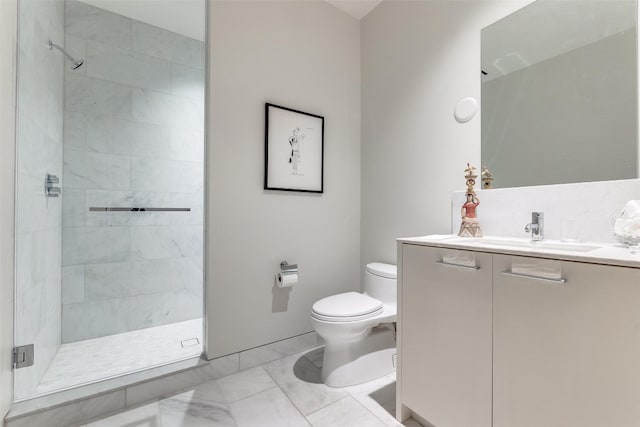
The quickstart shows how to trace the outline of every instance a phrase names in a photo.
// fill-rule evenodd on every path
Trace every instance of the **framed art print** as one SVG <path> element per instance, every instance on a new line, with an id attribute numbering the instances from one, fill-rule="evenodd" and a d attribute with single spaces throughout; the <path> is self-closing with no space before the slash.
<path id="1" fill-rule="evenodd" d="M 265 108 L 265 175 L 264 188 L 270 190 L 278 190 L 323 193 L 323 171 L 324 117 L 266 103 Z"/>

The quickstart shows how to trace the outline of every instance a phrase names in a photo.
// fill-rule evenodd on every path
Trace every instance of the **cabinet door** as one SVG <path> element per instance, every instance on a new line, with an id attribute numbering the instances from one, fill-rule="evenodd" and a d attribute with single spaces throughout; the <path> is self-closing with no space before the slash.
<path id="1" fill-rule="evenodd" d="M 400 323 L 402 368 L 401 389 L 403 404 L 436 427 L 491 427 L 491 345 L 492 323 L 491 306 L 492 302 L 491 287 L 492 272 L 491 255 L 464 251 L 455 251 L 404 244 L 402 251 L 402 281 Z M 453 263 L 471 264 L 480 268 L 442 264 L 443 257 Z"/>
<path id="2" fill-rule="evenodd" d="M 524 257 L 496 256 L 494 258 L 494 427 L 640 427 L 640 270 L 569 262 L 557 262 L 567 283 L 506 276 L 501 272 L 510 270 L 514 262 L 527 264 L 531 267 L 542 261 Z M 533 267 L 530 274 L 536 274 Z"/>

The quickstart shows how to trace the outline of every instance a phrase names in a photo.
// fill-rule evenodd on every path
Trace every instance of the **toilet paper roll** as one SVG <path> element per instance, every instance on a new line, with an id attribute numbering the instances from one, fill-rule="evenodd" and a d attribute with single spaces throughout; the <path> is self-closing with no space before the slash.
<path id="1" fill-rule="evenodd" d="M 298 283 L 298 274 L 296 273 L 279 273 L 278 276 L 277 286 L 280 288 L 289 288 Z"/>

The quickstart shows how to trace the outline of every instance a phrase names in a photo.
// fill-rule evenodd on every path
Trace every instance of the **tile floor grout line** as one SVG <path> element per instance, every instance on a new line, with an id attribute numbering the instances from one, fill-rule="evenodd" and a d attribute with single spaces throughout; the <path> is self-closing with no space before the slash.
<path id="1" fill-rule="evenodd" d="M 321 409 L 323 409 L 331 405 L 332 404 L 337 402 L 349 396 L 348 392 L 346 392 L 347 394 L 348 395 L 334 401 L 329 402 L 306 415 L 302 412 L 302 411 L 289 396 L 289 395 L 286 390 L 282 387 L 280 385 L 269 373 L 266 368 L 265 370 L 271 377 L 274 381 L 281 389 L 287 398 L 293 403 L 295 407 L 302 415 L 305 418 Z M 274 361 L 266 363 L 269 364 L 273 362 Z M 327 386 L 322 383 L 323 386 L 327 387 Z M 292 356 L 288 356 L 286 357 L 290 357 Z M 280 360 L 282 359 L 277 359 Z"/>
<path id="2" fill-rule="evenodd" d="M 353 390 L 347 390 L 348 395 L 350 396 L 357 402 L 365 409 L 371 413 L 374 417 L 384 424 L 387 425 L 388 422 L 381 417 L 366 406 L 361 402 L 357 395 L 366 395 L 379 404 L 375 399 L 371 397 L 370 393 L 378 390 L 362 391 L 357 393 Z M 389 412 L 381 405 L 380 407 L 385 410 L 394 421 L 396 426 L 402 426 L 402 424 L 396 419 L 394 415 Z M 396 382 L 395 377 L 393 381 L 381 387 L 385 387 L 392 383 Z M 388 374 L 380 378 L 387 378 L 391 374 Z"/>
<path id="3" fill-rule="evenodd" d="M 269 387 L 265 389 L 252 394 L 246 396 L 241 399 L 230 402 L 228 404 L 234 403 L 253 397 L 257 395 L 271 390 L 275 388 L 278 388 L 277 384 L 273 384 L 275 385 Z"/>
<path id="4" fill-rule="evenodd" d="M 354 397 L 349 394 L 347 394 L 347 395 L 337 400 L 333 401 L 326 405 L 317 409 L 310 413 L 305 417 L 307 417 L 311 416 L 322 410 L 327 408 L 330 406 L 350 397 L 352 398 Z"/>
<path id="5" fill-rule="evenodd" d="M 387 422 L 380 417 L 366 406 L 361 403 L 359 399 L 358 399 L 354 396 L 350 394 L 349 396 L 363 408 L 372 415 L 372 416 L 383 424 L 387 425 Z"/>
<path id="6" fill-rule="evenodd" d="M 253 397 L 257 395 L 273 389 L 274 388 L 278 387 L 277 384 L 274 385 L 267 388 L 243 397 L 239 399 L 231 401 L 226 402 L 227 405 L 236 404 L 234 403 L 240 402 L 248 398 L 249 398 Z"/>
<path id="7" fill-rule="evenodd" d="M 382 423 L 386 425 L 388 425 L 388 421 L 379 416 L 374 412 L 364 405 L 354 396 L 352 396 L 355 401 L 357 402 L 370 413 L 378 420 Z M 400 425 L 402 424 L 398 422 L 393 415 L 389 413 L 389 416 L 393 418 L 393 419 L 396 423 L 396 425 Z"/>
<path id="8" fill-rule="evenodd" d="M 274 361 L 270 361 L 262 365 L 261 366 L 267 374 L 272 380 L 291 404 L 292 404 L 293 408 L 303 417 L 308 425 L 312 427 L 312 425 L 305 415 L 302 412 L 280 384 L 277 381 L 269 372 L 264 366 Z M 284 356 L 287 357 L 291 357 L 289 356 Z"/>

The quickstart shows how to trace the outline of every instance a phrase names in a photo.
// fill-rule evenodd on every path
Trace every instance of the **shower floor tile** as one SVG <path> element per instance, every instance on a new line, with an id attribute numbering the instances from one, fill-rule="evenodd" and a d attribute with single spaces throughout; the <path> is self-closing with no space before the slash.
<path id="1" fill-rule="evenodd" d="M 202 318 L 155 327 L 61 345 L 55 357 L 44 376 L 36 391 L 37 394 L 43 394 L 105 379 L 197 356 L 202 353 Z"/>

